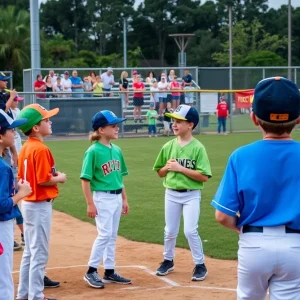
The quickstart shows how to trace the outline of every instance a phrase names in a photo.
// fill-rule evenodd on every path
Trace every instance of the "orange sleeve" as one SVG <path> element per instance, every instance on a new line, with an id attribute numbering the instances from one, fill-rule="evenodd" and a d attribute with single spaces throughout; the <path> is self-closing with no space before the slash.
<path id="1" fill-rule="evenodd" d="M 53 175 L 54 161 L 54 160 L 49 150 L 50 149 L 45 148 L 38 152 L 35 157 L 35 168 L 37 184 L 39 184 L 47 182 L 51 179 Z M 32 170 L 27 170 L 30 171 Z"/>

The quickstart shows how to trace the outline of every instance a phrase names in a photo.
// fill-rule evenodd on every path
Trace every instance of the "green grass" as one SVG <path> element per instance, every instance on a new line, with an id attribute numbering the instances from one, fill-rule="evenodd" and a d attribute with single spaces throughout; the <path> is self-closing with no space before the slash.
<path id="1" fill-rule="evenodd" d="M 122 148 L 129 170 L 129 175 L 124 178 L 130 209 L 129 216 L 122 216 L 120 225 L 119 234 L 131 240 L 153 243 L 163 244 L 164 218 L 164 189 L 162 185 L 162 181 L 152 169 L 153 164 L 160 149 L 170 138 L 142 138 L 120 139 L 114 142 Z M 239 133 L 226 136 L 206 135 L 195 136 L 206 146 L 212 167 L 213 177 L 206 183 L 202 194 L 201 207 L 201 214 L 199 224 L 199 231 L 203 242 L 205 254 L 219 259 L 235 259 L 237 255 L 237 234 L 224 228 L 215 221 L 213 208 L 210 203 L 215 193 L 223 173 L 228 157 L 233 150 L 240 146 L 261 138 L 260 133 Z M 56 162 L 57 169 L 67 173 L 68 180 L 66 184 L 60 186 L 60 196 L 54 203 L 54 208 L 67 213 L 82 221 L 95 222 L 87 217 L 85 200 L 82 193 L 79 176 L 84 152 L 90 145 L 88 141 L 49 141 L 47 143 L 53 152 Z M 181 227 L 177 242 L 178 247 L 189 248 Z M 299 131 L 294 136 L 300 138 Z"/>

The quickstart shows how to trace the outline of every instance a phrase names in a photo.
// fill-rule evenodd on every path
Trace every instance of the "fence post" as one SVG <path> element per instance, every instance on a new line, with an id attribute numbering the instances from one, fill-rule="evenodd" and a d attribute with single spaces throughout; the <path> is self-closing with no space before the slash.
<path id="1" fill-rule="evenodd" d="M 262 71 L 262 79 L 265 79 L 265 68 L 263 68 Z"/>
<path id="2" fill-rule="evenodd" d="M 294 68 L 294 81 L 297 85 L 297 68 Z"/>

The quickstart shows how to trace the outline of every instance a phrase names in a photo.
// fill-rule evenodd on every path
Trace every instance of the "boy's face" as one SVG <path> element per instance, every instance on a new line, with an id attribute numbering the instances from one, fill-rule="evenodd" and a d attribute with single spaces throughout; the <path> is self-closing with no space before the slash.
<path id="1" fill-rule="evenodd" d="M 40 123 L 34 126 L 35 128 L 35 132 L 37 132 L 43 137 L 48 136 L 52 134 L 52 129 L 51 125 L 52 123 L 49 118 L 47 119 L 41 120 Z"/>
<path id="2" fill-rule="evenodd" d="M 178 136 L 182 136 L 186 134 L 190 131 L 192 131 L 193 127 L 193 123 L 187 121 L 175 119 L 173 119 L 173 123 L 172 127 L 175 135 Z"/>
<path id="3" fill-rule="evenodd" d="M 149 109 L 152 110 L 154 109 L 154 106 L 149 106 Z"/>
<path id="4" fill-rule="evenodd" d="M 102 136 L 108 139 L 117 139 L 118 137 L 119 128 L 117 124 L 113 124 L 115 125 L 108 125 L 104 127 L 99 128 L 98 130 L 101 136 Z"/>
<path id="5" fill-rule="evenodd" d="M 7 129 L 5 133 L 4 134 L 0 134 L 0 143 L 3 148 L 10 147 L 14 146 L 14 141 L 15 133 L 16 135 L 15 129 Z"/>

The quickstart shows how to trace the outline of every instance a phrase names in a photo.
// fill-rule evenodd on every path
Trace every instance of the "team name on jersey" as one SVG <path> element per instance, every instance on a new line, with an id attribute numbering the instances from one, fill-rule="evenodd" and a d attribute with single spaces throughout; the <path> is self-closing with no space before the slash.
<path id="1" fill-rule="evenodd" d="M 114 171 L 120 171 L 120 161 L 118 160 L 111 160 L 101 166 L 104 176 L 105 176 L 113 172 Z"/>
<path id="2" fill-rule="evenodd" d="M 179 158 L 181 159 L 176 159 L 177 162 L 184 167 L 190 169 L 196 169 L 196 160 L 188 159 L 183 159 Z"/>

